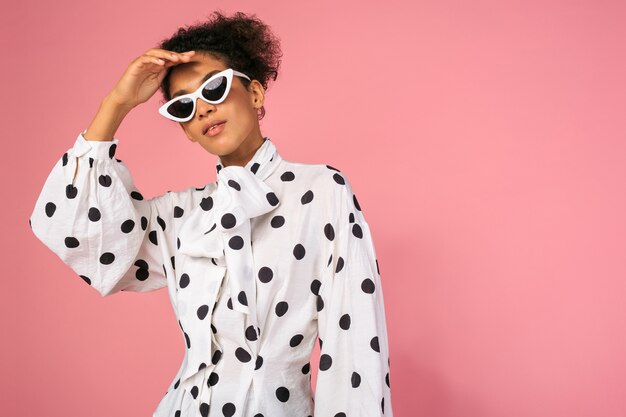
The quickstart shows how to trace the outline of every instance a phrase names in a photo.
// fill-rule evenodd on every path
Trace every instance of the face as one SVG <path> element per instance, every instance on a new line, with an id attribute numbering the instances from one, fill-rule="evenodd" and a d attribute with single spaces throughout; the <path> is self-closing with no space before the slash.
<path id="1" fill-rule="evenodd" d="M 199 144 L 210 153 L 219 156 L 225 165 L 244 165 L 263 142 L 263 136 L 260 131 L 257 111 L 264 103 L 264 90 L 262 86 L 257 80 L 253 80 L 247 88 L 243 85 L 242 78 L 234 75 L 229 93 L 225 100 L 218 104 L 211 104 L 199 98 L 196 101 L 196 112 L 191 120 L 180 124 L 188 139 Z M 199 88 L 208 73 L 220 71 L 228 68 L 224 62 L 208 54 L 196 52 L 189 61 L 172 67 L 170 78 L 170 93 L 173 97 L 192 92 Z M 203 134 L 203 129 L 210 123 L 216 121 L 226 121 L 220 132 L 213 136 Z"/>

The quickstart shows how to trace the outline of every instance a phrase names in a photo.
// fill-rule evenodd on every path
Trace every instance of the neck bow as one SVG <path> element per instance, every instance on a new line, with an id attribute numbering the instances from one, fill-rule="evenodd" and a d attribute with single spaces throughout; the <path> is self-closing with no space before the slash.
<path id="1" fill-rule="evenodd" d="M 230 288 L 222 288 L 221 292 L 228 291 L 233 309 L 245 315 L 245 330 L 251 329 L 259 335 L 256 304 L 255 266 L 253 261 L 250 220 L 273 210 L 279 205 L 279 199 L 272 189 L 264 182 L 276 169 L 282 160 L 271 140 L 266 137 L 249 162 L 244 166 L 224 166 L 220 157 L 217 162 L 217 188 L 200 202 L 189 214 L 179 233 L 179 252 L 188 256 L 183 260 L 185 267 L 184 273 L 195 273 L 204 281 L 192 291 L 177 290 L 177 301 L 184 305 L 185 314 L 177 310 L 180 325 L 187 342 L 187 349 L 183 371 L 180 379 L 181 385 L 191 392 L 198 405 L 199 415 L 203 415 L 202 407 L 207 407 L 210 402 L 210 387 L 206 380 L 215 366 L 215 353 L 219 348 L 214 336 L 211 321 L 213 311 L 224 277 L 227 273 Z M 257 341 L 246 338 L 250 354 L 256 358 Z M 199 307 L 204 307 L 206 316 L 200 321 L 195 313 Z"/>

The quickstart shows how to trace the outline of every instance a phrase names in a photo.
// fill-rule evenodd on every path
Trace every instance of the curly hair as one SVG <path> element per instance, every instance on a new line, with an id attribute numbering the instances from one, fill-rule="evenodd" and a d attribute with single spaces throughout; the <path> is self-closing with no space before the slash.
<path id="1" fill-rule="evenodd" d="M 182 27 L 177 30 L 174 35 L 160 42 L 159 48 L 181 53 L 190 50 L 211 55 L 225 63 L 229 67 L 245 73 L 253 80 L 255 79 L 267 90 L 270 80 L 275 81 L 277 77 L 282 55 L 279 38 L 272 33 L 269 27 L 253 14 L 249 16 L 242 12 L 236 12 L 229 18 L 219 10 L 212 13 L 208 21 Z M 170 100 L 171 96 L 169 91 L 171 70 L 175 67 L 169 67 L 161 84 L 161 91 L 165 102 Z M 266 113 L 263 105 L 258 111 L 258 120 L 262 119 Z M 251 82 L 242 77 L 240 79 L 246 88 Z"/>

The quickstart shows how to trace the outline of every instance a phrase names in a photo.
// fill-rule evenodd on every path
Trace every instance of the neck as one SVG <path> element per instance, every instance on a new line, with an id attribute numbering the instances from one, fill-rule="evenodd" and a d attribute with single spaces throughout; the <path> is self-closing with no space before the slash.
<path id="1" fill-rule="evenodd" d="M 260 148 L 264 141 L 263 137 L 260 130 L 256 130 L 248 136 L 235 151 L 228 155 L 221 156 L 220 159 L 224 167 L 229 166 L 245 166 L 252 158 L 258 149 Z"/>

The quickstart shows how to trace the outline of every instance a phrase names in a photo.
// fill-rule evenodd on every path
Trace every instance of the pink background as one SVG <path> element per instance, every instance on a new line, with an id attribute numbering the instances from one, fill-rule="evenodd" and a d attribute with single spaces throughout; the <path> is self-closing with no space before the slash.
<path id="1" fill-rule="evenodd" d="M 187 1 L 175 7 L 173 2 L 18 2 L 4 8 L 1 16 L 3 152 L 2 252 L 3 266 L 0 416 L 150 416 L 182 361 L 184 344 L 165 291 L 100 297 L 32 235 L 27 222 L 48 171 L 91 121 L 103 96 L 110 90 L 130 61 L 184 25 L 196 22 L 215 9 L 256 13 L 282 38 L 284 55 L 279 80 L 268 89 L 262 133 L 272 138 L 286 160 L 330 164 L 342 170 L 353 185 L 373 233 L 383 279 L 390 339 L 392 401 L 396 417 L 626 416 L 626 145 L 625 141 L 626 89 L 626 7 L 622 1 L 382 1 L 228 2 Z M 121 141 L 117 156 L 128 164 L 141 191 L 149 197 L 215 180 L 215 158 L 187 140 L 181 129 L 157 115 L 158 97 L 131 112 L 116 135 Z"/>

